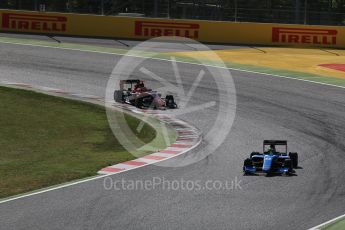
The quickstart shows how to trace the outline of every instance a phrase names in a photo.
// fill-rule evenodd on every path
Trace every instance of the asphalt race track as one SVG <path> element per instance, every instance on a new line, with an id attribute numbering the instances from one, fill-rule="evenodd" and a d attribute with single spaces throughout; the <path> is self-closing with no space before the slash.
<path id="1" fill-rule="evenodd" d="M 176 191 L 159 188 L 152 190 L 117 191 L 103 189 L 103 179 L 95 180 L 69 187 L 0 204 L 0 229 L 189 229 L 306 229 L 345 213 L 345 172 L 344 168 L 345 154 L 345 104 L 344 89 L 294 80 L 260 75 L 236 71 L 231 71 L 236 86 L 237 96 L 237 112 L 233 127 L 226 140 L 214 153 L 194 164 L 184 167 L 173 168 L 150 166 L 112 176 L 113 180 L 150 180 L 158 176 L 170 181 L 183 179 L 192 181 L 221 180 L 241 180 L 241 189 L 227 190 Z M 121 56 L 37 47 L 4 44 L 0 43 L 0 80 L 7 80 L 63 89 L 75 92 L 104 96 L 105 87 L 112 69 Z M 299 152 L 301 169 L 296 170 L 298 176 L 286 177 L 242 176 L 242 163 L 250 152 L 261 149 L 263 139 L 288 139 L 289 150 Z M 211 100 L 217 100 L 217 94 L 222 92 L 217 90 L 207 72 L 189 103 L 196 104 Z M 185 114 L 180 117 L 194 125 L 204 132 L 208 131 L 210 123 L 214 119 L 216 111 L 213 107 L 194 114 Z M 176 79 L 171 70 L 171 63 L 157 60 L 145 61 L 145 67 L 172 82 Z M 185 87 L 189 88 L 202 67 L 194 65 L 178 63 Z M 208 143 L 203 144 L 187 155 L 198 158 L 198 150 Z M 132 75 L 141 78 L 140 71 Z"/>

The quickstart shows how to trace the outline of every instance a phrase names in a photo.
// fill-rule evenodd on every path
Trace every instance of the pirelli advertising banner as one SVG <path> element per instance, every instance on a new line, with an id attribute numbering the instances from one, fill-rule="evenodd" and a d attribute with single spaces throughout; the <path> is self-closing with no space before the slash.
<path id="1" fill-rule="evenodd" d="M 195 39 L 202 42 L 219 43 L 242 44 L 279 45 L 309 46 L 345 48 L 345 28 L 333 26 L 310 26 L 278 24 L 250 23 L 219 22 L 213 21 L 181 20 L 137 18 L 110 16 L 104 16 L 73 14 L 51 13 L 45 13 L 22 11 L 18 11 L 0 10 L 0 30 L 5 31 L 46 34 L 55 34 L 79 36 L 102 37 L 138 39 L 146 39 L 161 36 L 180 36 Z"/>

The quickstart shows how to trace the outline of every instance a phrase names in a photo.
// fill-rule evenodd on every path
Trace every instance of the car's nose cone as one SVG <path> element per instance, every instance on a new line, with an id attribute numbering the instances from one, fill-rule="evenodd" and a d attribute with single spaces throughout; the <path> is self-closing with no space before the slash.
<path id="1" fill-rule="evenodd" d="M 266 172 L 269 171 L 270 171 L 270 170 L 272 166 L 273 158 L 275 157 L 268 155 L 264 156 L 263 168 L 261 169 Z"/>

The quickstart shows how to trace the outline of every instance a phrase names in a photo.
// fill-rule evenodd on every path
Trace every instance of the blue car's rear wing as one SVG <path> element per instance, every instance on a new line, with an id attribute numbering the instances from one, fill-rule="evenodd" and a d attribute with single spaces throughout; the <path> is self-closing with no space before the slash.
<path id="1" fill-rule="evenodd" d="M 285 140 L 264 140 L 264 145 L 287 145 L 287 141 Z"/>
<path id="2" fill-rule="evenodd" d="M 265 152 L 265 146 L 271 145 L 278 146 L 285 146 L 286 152 L 287 154 L 287 141 L 285 140 L 264 140 L 263 145 L 263 152 Z"/>

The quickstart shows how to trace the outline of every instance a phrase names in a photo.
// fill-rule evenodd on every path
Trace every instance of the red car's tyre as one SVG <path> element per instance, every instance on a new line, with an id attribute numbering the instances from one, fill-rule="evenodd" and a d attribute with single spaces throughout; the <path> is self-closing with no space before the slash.
<path id="1" fill-rule="evenodd" d="M 120 90 L 115 90 L 114 93 L 114 98 L 115 102 L 119 102 L 119 103 L 123 102 L 123 92 Z"/>

